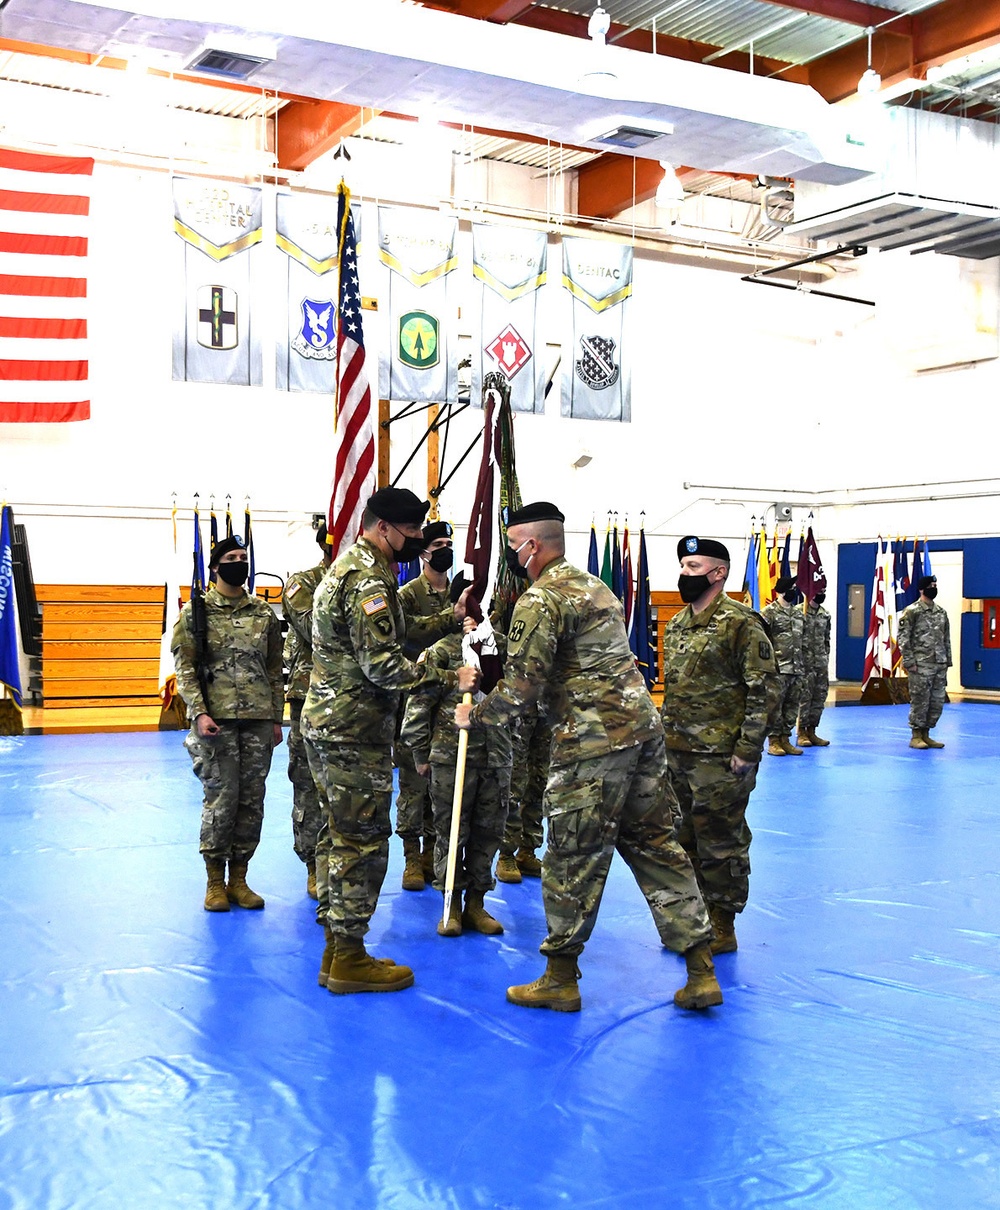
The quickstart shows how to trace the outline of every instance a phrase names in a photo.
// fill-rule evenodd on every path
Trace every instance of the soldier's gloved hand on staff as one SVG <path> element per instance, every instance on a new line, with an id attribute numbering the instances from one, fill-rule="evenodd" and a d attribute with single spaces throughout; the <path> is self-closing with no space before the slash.
<path id="1" fill-rule="evenodd" d="M 457 669 L 458 685 L 459 690 L 463 693 L 471 693 L 476 691 L 479 685 L 481 678 L 481 674 L 479 669 L 468 665 L 463 665 Z"/>
<path id="2" fill-rule="evenodd" d="M 211 738 L 219 734 L 220 729 L 217 723 L 206 713 L 202 713 L 197 716 L 195 723 L 197 734 L 202 738 Z"/>

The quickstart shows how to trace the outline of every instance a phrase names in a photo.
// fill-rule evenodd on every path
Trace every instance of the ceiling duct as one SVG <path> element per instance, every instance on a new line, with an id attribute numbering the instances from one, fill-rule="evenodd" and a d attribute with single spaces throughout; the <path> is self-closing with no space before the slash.
<path id="1" fill-rule="evenodd" d="M 246 81 L 259 68 L 271 60 L 267 58 L 207 47 L 186 66 L 186 70 L 205 73 L 214 76 L 236 81 Z"/>

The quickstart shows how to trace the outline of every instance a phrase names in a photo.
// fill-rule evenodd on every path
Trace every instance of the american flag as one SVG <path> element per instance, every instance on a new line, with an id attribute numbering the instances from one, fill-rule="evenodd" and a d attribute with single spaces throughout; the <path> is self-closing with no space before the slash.
<path id="1" fill-rule="evenodd" d="M 87 276 L 88 229 L 93 159 L 54 156 L 0 149 L 0 422 L 51 422 L 84 420 L 90 417 L 87 347 Z"/>
<path id="2" fill-rule="evenodd" d="M 375 446 L 371 416 L 371 394 L 365 370 L 365 355 L 355 229 L 350 207 L 350 193 L 342 181 L 338 190 L 339 272 L 339 300 L 337 322 L 337 380 L 335 390 L 335 469 L 328 521 L 329 540 L 334 559 L 359 536 L 364 505 L 375 489 Z"/>

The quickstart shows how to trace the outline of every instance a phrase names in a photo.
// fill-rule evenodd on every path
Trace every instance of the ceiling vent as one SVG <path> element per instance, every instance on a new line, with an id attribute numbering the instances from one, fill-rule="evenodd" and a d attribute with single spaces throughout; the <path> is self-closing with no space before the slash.
<path id="1" fill-rule="evenodd" d="M 621 149 L 632 150 L 639 148 L 672 134 L 673 128 L 653 130 L 625 125 L 621 125 L 589 141 L 607 146 Z"/>
<path id="2" fill-rule="evenodd" d="M 244 53 L 211 48 L 206 48 L 195 57 L 188 66 L 188 70 L 196 71 L 236 81 L 245 81 L 261 66 L 273 60 L 267 58 Z"/>

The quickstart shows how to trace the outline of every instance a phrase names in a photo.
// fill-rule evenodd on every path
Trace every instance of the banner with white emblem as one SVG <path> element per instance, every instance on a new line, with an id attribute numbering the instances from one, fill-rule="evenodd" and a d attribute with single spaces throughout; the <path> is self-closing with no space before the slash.
<path id="1" fill-rule="evenodd" d="M 563 238 L 563 285 L 572 298 L 570 346 L 565 356 L 562 383 L 561 414 L 565 417 L 630 421 L 630 362 L 627 347 L 627 301 L 632 292 L 633 248 L 627 244 L 578 238 Z"/>
<path id="2" fill-rule="evenodd" d="M 278 390 L 333 394 L 336 386 L 336 311 L 338 279 L 337 199 L 329 196 L 279 193 L 276 198 L 276 244 L 286 257 L 286 313 L 276 348 L 276 386 Z M 354 218 L 357 232 L 360 217 L 355 209 Z"/>
<path id="3" fill-rule="evenodd" d="M 388 268 L 386 319 L 388 327 L 379 366 L 379 391 L 382 398 L 397 401 L 457 403 L 457 337 L 454 319 L 455 304 L 449 300 L 449 279 L 458 262 L 455 249 L 458 219 L 429 212 L 392 207 L 379 207 L 379 251 L 381 263 Z"/>
<path id="4" fill-rule="evenodd" d="M 472 327 L 475 333 L 472 366 L 471 401 L 474 406 L 482 407 L 482 381 L 491 371 L 504 374 L 510 385 L 510 403 L 514 411 L 543 413 L 546 381 L 546 368 L 538 320 L 538 292 L 547 280 L 547 234 L 543 231 L 473 223 L 473 274 L 479 284 L 474 290 L 478 315 Z"/>
<path id="5" fill-rule="evenodd" d="M 255 258 L 251 252 L 262 239 L 262 189 L 234 184 L 173 177 L 174 230 L 181 240 L 183 294 L 173 335 L 172 372 L 173 380 L 240 385 L 262 385 L 262 350 L 258 327 L 252 316 L 252 298 L 255 287 Z"/>

